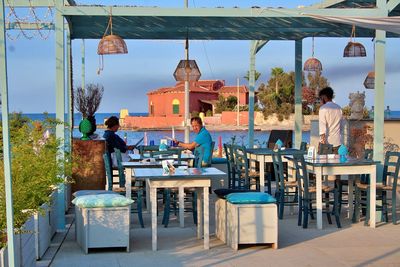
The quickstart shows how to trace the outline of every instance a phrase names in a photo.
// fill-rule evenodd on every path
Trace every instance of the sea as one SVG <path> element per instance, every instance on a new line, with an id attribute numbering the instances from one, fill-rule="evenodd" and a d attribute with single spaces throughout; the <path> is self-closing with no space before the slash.
<path id="1" fill-rule="evenodd" d="M 160 139 L 172 136 L 172 127 L 171 130 L 165 130 L 161 131 L 157 130 L 153 131 L 123 130 L 118 131 L 117 134 L 122 137 L 126 136 L 127 138 L 128 144 L 135 144 L 146 135 L 148 143 L 153 140 L 155 144 L 159 144 Z M 210 131 L 213 140 L 218 144 L 218 140 L 221 138 L 223 143 L 230 143 L 233 141 L 237 144 L 247 145 L 248 143 L 247 137 L 248 131 L 246 130 L 225 130 L 223 131 Z M 269 137 L 270 131 L 254 131 L 254 144 L 265 147 Z M 50 113 L 46 114 L 42 113 L 23 113 L 23 115 L 33 120 L 43 120 L 47 116 L 51 118 L 55 118 L 55 113 Z M 96 117 L 97 124 L 103 124 L 106 119 L 111 116 L 119 116 L 119 113 L 96 113 L 95 117 Z M 177 140 L 184 140 L 184 132 L 181 130 L 174 130 L 175 136 Z M 78 125 L 82 118 L 81 113 L 74 113 L 74 125 Z M 310 131 L 303 131 L 303 141 L 310 143 Z M 391 111 L 389 118 L 393 118 L 400 119 L 400 111 Z M 79 130 L 75 127 L 73 131 L 73 137 L 81 137 Z M 149 113 L 130 113 L 129 116 L 147 116 Z M 96 134 L 100 137 L 102 137 L 105 129 L 97 129 Z M 190 134 L 190 140 L 194 140 L 196 134 L 192 132 Z"/>

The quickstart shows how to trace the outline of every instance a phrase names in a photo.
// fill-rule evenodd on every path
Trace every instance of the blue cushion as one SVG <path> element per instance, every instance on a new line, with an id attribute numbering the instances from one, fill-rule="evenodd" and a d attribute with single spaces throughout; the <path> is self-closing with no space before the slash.
<path id="1" fill-rule="evenodd" d="M 78 197 L 87 195 L 91 195 L 108 194 L 119 194 L 117 193 L 112 191 L 104 190 L 81 190 L 77 191 L 72 194 L 74 197 Z"/>
<path id="2" fill-rule="evenodd" d="M 114 207 L 122 207 L 127 206 L 133 203 L 133 200 L 127 198 L 123 196 L 111 193 L 111 194 L 90 195 L 82 196 L 75 198 L 72 202 L 72 203 L 81 208 L 93 208 Z"/>
<path id="3" fill-rule="evenodd" d="M 225 158 L 212 158 L 212 164 L 225 164 L 227 163 L 227 159 Z"/>
<path id="4" fill-rule="evenodd" d="M 214 192 L 219 198 L 225 199 L 227 195 L 231 194 L 232 193 L 236 193 L 253 192 L 257 192 L 257 191 L 245 189 L 235 189 L 221 188 L 217 188 L 219 189 L 215 189 Z"/>
<path id="5" fill-rule="evenodd" d="M 248 192 L 244 193 L 232 193 L 226 196 L 227 201 L 233 204 L 263 204 L 276 203 L 276 199 L 267 193 L 257 192 Z"/>

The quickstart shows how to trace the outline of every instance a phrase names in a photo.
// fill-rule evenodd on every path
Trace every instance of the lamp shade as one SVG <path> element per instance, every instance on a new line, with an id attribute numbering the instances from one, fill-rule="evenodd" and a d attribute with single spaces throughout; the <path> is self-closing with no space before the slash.
<path id="1" fill-rule="evenodd" d="M 126 44 L 124 40 L 120 37 L 117 35 L 111 34 L 103 37 L 99 43 L 97 52 L 99 55 L 112 54 L 124 54 L 128 53 Z"/>
<path id="2" fill-rule="evenodd" d="M 355 42 L 350 41 L 346 46 L 343 53 L 343 57 L 366 57 L 366 50 L 364 46 L 361 43 Z"/>
<path id="3" fill-rule="evenodd" d="M 176 81 L 197 81 L 201 78 L 201 73 L 199 69 L 195 60 L 180 60 L 175 70 L 173 75 Z"/>
<path id="4" fill-rule="evenodd" d="M 375 73 L 376 72 L 372 71 L 371 72 L 370 71 L 365 79 L 364 83 L 364 87 L 367 89 L 374 89 L 375 87 Z"/>
<path id="5" fill-rule="evenodd" d="M 304 68 L 302 68 L 306 71 L 322 71 L 322 65 L 320 61 L 316 58 L 314 57 L 310 57 L 304 64 Z"/>

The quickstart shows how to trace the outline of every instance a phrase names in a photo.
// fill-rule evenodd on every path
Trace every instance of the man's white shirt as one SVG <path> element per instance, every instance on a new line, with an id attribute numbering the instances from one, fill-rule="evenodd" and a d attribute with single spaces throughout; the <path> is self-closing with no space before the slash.
<path id="1" fill-rule="evenodd" d="M 341 130 L 342 110 L 340 106 L 330 101 L 321 106 L 319 110 L 319 135 L 325 134 L 328 143 L 335 147 L 341 145 Z"/>

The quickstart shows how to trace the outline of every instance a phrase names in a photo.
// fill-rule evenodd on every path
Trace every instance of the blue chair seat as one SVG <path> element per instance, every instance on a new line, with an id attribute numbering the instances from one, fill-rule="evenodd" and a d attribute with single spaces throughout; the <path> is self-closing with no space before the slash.
<path id="1" fill-rule="evenodd" d="M 232 193 L 226 196 L 227 201 L 231 203 L 232 204 L 267 204 L 276 203 L 276 199 L 274 197 L 267 193 L 259 192 L 243 192 L 239 193 Z"/>

